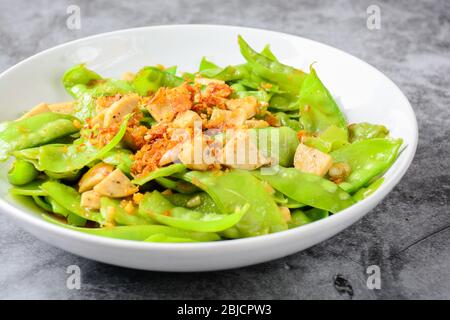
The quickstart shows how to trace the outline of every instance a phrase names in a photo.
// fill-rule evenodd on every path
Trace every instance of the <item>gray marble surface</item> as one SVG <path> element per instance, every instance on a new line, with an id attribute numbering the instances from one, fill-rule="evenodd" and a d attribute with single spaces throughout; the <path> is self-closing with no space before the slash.
<path id="1" fill-rule="evenodd" d="M 410 100 L 416 113 L 420 129 L 420 141 L 415 159 L 403 180 L 383 202 L 362 220 L 338 235 L 310 249 L 279 260 L 250 267 L 220 272 L 180 274 L 138 271 L 101 264 L 72 255 L 37 240 L 0 213 L 0 298 L 109 299 L 173 299 L 177 298 L 206 299 L 217 298 L 240 299 L 258 298 L 265 299 L 437 299 L 450 298 L 450 230 L 449 215 L 450 181 L 450 2 L 446 0 L 436 1 L 331 1 L 244 1 L 178 0 L 143 1 L 44 1 L 0 0 L 0 72 L 25 58 L 47 48 L 75 39 L 107 31 L 140 26 L 185 23 L 205 23 L 238 25 L 265 28 L 294 34 L 320 41 L 344 50 L 372 64 L 397 83 Z M 381 266 L 382 286 L 380 290 L 369 290 L 366 285 L 366 267 L 375 264 Z M 66 288 L 66 267 L 74 264 L 81 267 L 82 282 L 80 291 Z M 80 30 L 69 30 L 66 26 L 68 4 L 80 5 L 82 24 Z M 366 28 L 367 6 L 377 4 L 381 10 L 381 30 L 371 30 Z M 341 275 L 353 290 L 342 290 L 335 282 L 336 275 Z"/>

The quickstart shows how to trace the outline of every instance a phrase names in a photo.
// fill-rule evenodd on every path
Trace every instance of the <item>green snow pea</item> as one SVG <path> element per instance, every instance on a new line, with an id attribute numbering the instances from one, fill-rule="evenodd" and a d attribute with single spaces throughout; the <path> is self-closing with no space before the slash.
<path id="1" fill-rule="evenodd" d="M 174 243 L 193 242 L 200 242 L 197 240 L 188 238 L 174 237 L 163 234 L 155 234 L 151 236 L 144 240 L 144 242 L 151 242 L 170 243 Z"/>
<path id="2" fill-rule="evenodd" d="M 247 61 L 248 67 L 257 75 L 266 80 L 278 85 L 280 89 L 294 94 L 298 94 L 306 75 L 303 71 L 294 68 L 280 63 L 265 56 L 254 51 L 245 41 L 241 36 L 238 36 L 238 41 L 241 53 Z"/>
<path id="3" fill-rule="evenodd" d="M 82 85 L 87 86 L 93 82 L 97 80 L 101 80 L 102 78 L 100 75 L 86 68 L 85 64 L 80 64 L 72 67 L 65 72 L 62 78 L 63 84 L 68 93 L 70 93 L 73 97 L 77 97 L 76 93 L 72 91 L 72 88 L 78 85 Z"/>
<path id="4" fill-rule="evenodd" d="M 244 170 L 231 170 L 227 172 L 215 171 L 199 172 L 201 171 L 189 171 L 182 175 L 184 179 L 196 185 L 207 193 L 214 200 L 221 213 L 228 213 L 235 212 L 236 208 L 241 208 L 248 203 L 250 205 L 249 209 L 236 226 L 224 232 L 224 235 L 232 238 L 256 236 L 279 231 L 286 230 L 287 226 L 274 200 L 262 183 L 250 173 Z"/>
<path id="5" fill-rule="evenodd" d="M 109 217 L 111 211 L 113 212 L 112 217 L 117 224 L 124 225 L 142 225 L 153 224 L 153 220 L 150 218 L 145 216 L 141 216 L 136 214 L 132 214 L 128 213 L 125 209 L 120 206 L 120 200 L 116 199 L 112 199 L 107 197 L 101 197 L 101 206 L 100 211 L 103 217 Z"/>
<path id="6" fill-rule="evenodd" d="M 69 211 L 87 220 L 94 221 L 104 225 L 106 219 L 98 212 L 89 210 L 81 206 L 81 195 L 73 188 L 60 183 L 55 181 L 49 181 L 42 184 L 41 188 L 48 193 L 48 195 L 60 205 Z"/>
<path id="7" fill-rule="evenodd" d="M 180 163 L 176 163 L 178 164 L 173 164 L 166 167 L 162 167 L 150 172 L 146 174 L 141 177 L 134 179 L 132 182 L 137 185 L 143 185 L 148 182 L 152 180 L 157 178 L 170 176 L 176 173 L 180 173 L 185 171 L 186 169 L 185 165 L 184 165 Z"/>
<path id="8" fill-rule="evenodd" d="M 349 134 L 349 138 L 350 142 L 354 142 L 362 140 L 370 139 L 375 138 L 385 138 L 389 134 L 389 130 L 385 126 L 372 124 L 365 122 L 361 122 L 363 123 L 358 123 L 352 124 L 348 126 Z"/>
<path id="9" fill-rule="evenodd" d="M 393 140 L 395 139 L 374 138 L 374 139 L 363 140 L 353 143 L 334 151 L 330 154 L 333 158 L 334 162 L 346 162 L 351 168 L 351 172 L 349 177 L 339 185 L 342 189 L 350 193 L 355 191 L 367 184 L 370 180 L 386 171 L 390 167 L 397 157 L 399 149 L 402 144 L 402 139 Z"/>
<path id="10" fill-rule="evenodd" d="M 295 210 L 291 215 L 291 219 L 288 223 L 289 229 L 301 226 L 318 220 L 325 218 L 329 216 L 329 213 L 325 210 L 314 208 L 305 211 L 301 210 Z"/>
<path id="11" fill-rule="evenodd" d="M 289 127 L 266 127 L 268 128 L 254 129 L 249 129 L 250 137 L 256 137 L 256 142 L 255 144 L 265 157 L 274 157 L 278 159 L 278 163 L 283 166 L 291 166 L 293 163 L 294 156 L 299 143 L 296 132 Z"/>
<path id="12" fill-rule="evenodd" d="M 181 229 L 190 231 L 205 232 L 220 232 L 232 227 L 238 223 L 246 212 L 249 206 L 248 204 L 241 208 L 237 207 L 233 213 L 228 214 L 206 213 L 195 211 L 182 207 L 174 207 L 165 197 L 156 190 L 152 192 L 148 201 L 149 206 L 147 209 L 151 217 L 160 223 L 163 224 Z"/>
<path id="13" fill-rule="evenodd" d="M 24 119 L 0 124 L 0 161 L 6 160 L 12 151 L 25 149 L 45 144 L 57 138 L 63 137 L 77 132 L 80 128 L 75 124 L 78 120 L 73 116 L 49 112 L 43 113 Z"/>
<path id="14" fill-rule="evenodd" d="M 332 151 L 340 148 L 347 144 L 348 144 L 348 138 L 346 129 L 332 125 L 331 125 L 321 133 L 317 136 L 308 136 L 304 138 L 303 143 L 309 146 L 320 150 L 326 153 L 328 153 Z"/>
<path id="15" fill-rule="evenodd" d="M 276 111 L 281 111 L 285 112 L 294 111 L 298 112 L 299 108 L 298 98 L 298 94 L 284 93 L 275 93 L 271 98 L 269 102 L 269 110 Z"/>
<path id="16" fill-rule="evenodd" d="M 274 61 L 278 61 L 278 60 L 271 50 L 269 44 L 267 44 L 263 49 L 260 54 Z"/>
<path id="17" fill-rule="evenodd" d="M 381 186 L 384 181 L 384 178 L 382 177 L 376 180 L 368 186 L 367 187 L 363 187 L 353 194 L 353 199 L 358 202 L 359 201 L 363 200 L 372 194 Z"/>
<path id="18" fill-rule="evenodd" d="M 233 93 L 233 97 L 238 98 L 244 98 L 249 96 L 253 96 L 254 97 L 260 102 L 269 102 L 271 95 L 271 94 L 264 90 L 254 90 L 246 91 L 248 90 L 242 91 L 234 91 Z"/>
<path id="19" fill-rule="evenodd" d="M 137 73 L 132 82 L 132 84 L 138 94 L 146 96 L 150 93 L 156 92 L 160 87 L 175 87 L 180 85 L 185 81 L 181 78 L 169 72 L 160 69 L 156 67 L 147 66 L 143 68 Z"/>
<path id="20" fill-rule="evenodd" d="M 206 71 L 204 70 L 216 69 L 220 69 L 220 67 L 214 63 L 206 59 L 206 57 L 203 57 L 200 63 L 199 68 L 199 72 Z"/>
<path id="21" fill-rule="evenodd" d="M 39 172 L 34 166 L 34 165 L 29 162 L 20 159 L 16 159 L 13 163 L 7 175 L 8 181 L 12 184 L 17 186 L 21 185 L 25 185 L 31 182 L 38 176 Z"/>
<path id="22" fill-rule="evenodd" d="M 47 192 L 41 189 L 41 185 L 48 180 L 37 179 L 25 185 L 13 187 L 10 190 L 11 193 L 16 195 L 31 196 L 47 196 L 48 194 Z"/>
<path id="23" fill-rule="evenodd" d="M 127 93 L 135 91 L 128 81 L 115 79 L 107 79 L 103 78 L 98 74 L 93 71 L 86 68 L 85 64 L 80 64 L 74 66 L 65 72 L 62 78 L 62 82 L 67 92 L 75 98 L 80 98 L 84 95 L 87 94 L 92 97 L 109 96 L 121 93 Z"/>
<path id="24" fill-rule="evenodd" d="M 300 120 L 304 129 L 309 132 L 321 132 L 328 128 L 329 126 L 334 125 L 343 129 L 346 130 L 346 120 L 330 93 L 320 80 L 315 70 L 311 67 L 310 74 L 305 79 L 299 95 Z"/>
<path id="25" fill-rule="evenodd" d="M 306 173 L 294 168 L 284 168 L 280 166 L 273 169 L 273 174 L 263 174 L 258 170 L 252 172 L 260 179 L 267 182 L 275 189 L 283 193 L 288 197 L 306 205 L 326 210 L 334 213 L 344 209 L 355 202 L 348 193 L 340 189 L 337 185 L 330 181 L 313 174 Z"/>
<path id="26" fill-rule="evenodd" d="M 74 108 L 75 109 L 74 113 L 79 119 L 83 120 L 94 117 L 96 112 L 95 99 L 101 96 L 112 96 L 118 94 L 124 94 L 134 92 L 136 91 L 129 81 L 114 79 L 105 79 L 96 73 L 86 68 L 84 64 L 74 66 L 65 72 L 62 78 L 63 84 L 67 92 L 77 99 Z"/>
<path id="27" fill-rule="evenodd" d="M 220 240 L 220 238 L 217 234 L 213 233 L 192 232 L 162 225 L 145 225 L 123 226 L 96 228 L 83 228 L 67 225 L 47 215 L 43 215 L 43 218 L 47 221 L 72 230 L 94 235 L 117 239 L 143 241 L 156 234 L 163 234 L 169 237 L 192 239 L 198 241 L 213 241 Z"/>
<path id="28" fill-rule="evenodd" d="M 280 125 L 288 127 L 296 131 L 299 131 L 301 128 L 300 124 L 298 120 L 299 119 L 292 119 L 289 115 L 284 112 L 278 112 L 273 115 L 277 118 L 277 119 Z"/>
<path id="29" fill-rule="evenodd" d="M 178 67 L 176 66 L 173 66 L 169 67 L 163 70 L 164 71 L 167 73 L 171 74 L 172 75 L 176 75 Z"/>
<path id="30" fill-rule="evenodd" d="M 64 207 L 58 204 L 54 199 L 50 197 L 46 197 L 47 201 L 50 205 L 51 209 L 49 211 L 60 215 L 66 218 L 68 224 L 76 226 L 85 226 L 85 225 L 87 221 L 86 219 L 70 211 Z"/>
<path id="31" fill-rule="evenodd" d="M 187 194 L 175 193 L 167 195 L 164 195 L 174 206 L 179 207 L 185 207 L 194 209 L 199 212 L 206 213 L 216 212 L 220 212 L 216 204 L 213 200 L 206 192 L 200 192 L 195 194 Z"/>
<path id="32" fill-rule="evenodd" d="M 128 175 L 130 175 L 131 168 L 133 161 L 132 152 L 127 149 L 122 148 L 118 148 L 116 147 L 106 153 L 101 159 L 103 162 L 114 166 L 119 169 L 123 172 Z"/>
<path id="33" fill-rule="evenodd" d="M 190 183 L 183 181 L 179 180 L 175 180 L 164 177 L 158 177 L 160 178 L 155 178 L 155 181 L 164 188 L 171 189 L 183 194 L 191 194 L 198 191 L 200 190 L 195 186 Z"/>
<path id="34" fill-rule="evenodd" d="M 30 150 L 23 150 L 19 153 L 15 153 L 15 155 L 23 157 L 27 160 L 32 161 L 38 170 L 45 171 L 57 174 L 60 173 L 69 173 L 77 171 L 95 160 L 105 157 L 122 139 L 125 133 L 128 120 L 130 116 L 129 114 L 123 122 L 117 134 L 112 138 L 110 142 L 100 149 L 98 149 L 88 143 L 85 143 L 85 139 L 80 139 L 69 145 L 59 144 L 52 144 L 46 145 Z"/>
<path id="35" fill-rule="evenodd" d="M 34 201 L 38 206 L 46 211 L 52 212 L 52 208 L 51 205 L 44 200 L 41 196 L 32 196 L 32 197 Z"/>

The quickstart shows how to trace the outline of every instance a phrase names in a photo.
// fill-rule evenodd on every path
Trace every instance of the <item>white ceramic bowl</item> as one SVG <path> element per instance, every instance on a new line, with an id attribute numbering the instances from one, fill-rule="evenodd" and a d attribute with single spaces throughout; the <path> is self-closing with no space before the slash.
<path id="1" fill-rule="evenodd" d="M 0 179 L 1 211 L 38 238 L 55 246 L 84 257 L 116 265 L 139 269 L 167 271 L 205 271 L 240 267 L 279 258 L 305 249 L 329 238 L 357 221 L 379 203 L 401 179 L 413 159 L 418 139 L 417 125 L 414 113 L 408 101 L 396 85 L 379 71 L 359 59 L 329 46 L 299 37 L 270 31 L 238 27 L 201 25 L 181 25 L 139 28 L 103 34 L 67 43 L 45 51 L 23 61 L 0 75 L 0 91 L 1 121 L 13 119 L 20 113 L 41 102 L 61 102 L 69 99 L 61 84 L 60 79 L 64 71 L 75 64 L 86 62 L 89 67 L 105 76 L 119 77 L 124 71 L 135 71 L 145 65 L 163 64 L 167 66 L 178 65 L 181 71 L 195 71 L 203 55 L 220 65 L 235 64 L 243 61 L 237 45 L 237 35 L 241 34 L 253 47 L 260 49 L 268 42 L 278 58 L 284 63 L 308 70 L 310 64 L 314 62 L 319 75 L 343 109 L 350 122 L 367 121 L 386 125 L 390 130 L 392 136 L 403 138 L 407 148 L 385 175 L 386 181 L 371 197 L 328 218 L 291 230 L 259 237 L 208 243 L 182 244 L 146 243 L 97 237 L 65 229 L 44 221 L 37 212 L 12 198 L 8 193 L 9 185 L 5 178 Z M 3 164 L 0 170 L 4 176 L 7 170 Z"/>

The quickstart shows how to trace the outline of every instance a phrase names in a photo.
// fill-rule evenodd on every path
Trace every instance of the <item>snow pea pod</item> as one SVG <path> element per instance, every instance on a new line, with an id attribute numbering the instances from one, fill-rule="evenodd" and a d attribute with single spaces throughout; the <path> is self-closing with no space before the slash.
<path id="1" fill-rule="evenodd" d="M 294 168 L 285 168 L 280 166 L 275 168 L 273 174 L 261 174 L 259 170 L 253 171 L 255 176 L 264 181 L 266 181 L 275 189 L 281 192 L 287 196 L 301 203 L 317 208 L 323 209 L 334 213 L 344 209 L 354 203 L 350 195 L 332 182 L 316 175 L 302 172 Z"/>
<path id="2" fill-rule="evenodd" d="M 109 220 L 114 220 L 115 223 L 122 225 L 142 225 L 153 224 L 153 220 L 150 218 L 145 216 L 141 216 L 133 213 L 128 213 L 120 204 L 120 200 L 116 199 L 112 199 L 107 197 L 102 197 L 100 202 L 101 204 L 100 213 L 101 211 L 102 216 Z"/>
<path id="3" fill-rule="evenodd" d="M 288 222 L 289 229 L 297 227 L 325 218 L 329 216 L 329 213 L 325 210 L 314 208 L 305 211 L 301 210 L 295 210 L 291 215 L 291 221 Z"/>
<path id="4" fill-rule="evenodd" d="M 277 119 L 280 125 L 288 127 L 296 131 L 299 131 L 301 128 L 300 124 L 298 120 L 299 119 L 292 119 L 289 115 L 284 112 L 278 112 L 273 115 L 277 118 Z"/>
<path id="5" fill-rule="evenodd" d="M 214 63 L 208 60 L 204 57 L 203 57 L 200 63 L 199 68 L 199 72 L 211 69 L 220 69 L 220 67 Z"/>
<path id="6" fill-rule="evenodd" d="M 317 136 L 307 136 L 301 141 L 305 144 L 309 146 L 320 150 L 323 152 L 328 153 L 332 151 L 340 148 L 348 143 L 348 137 L 346 129 L 332 125 L 331 125 L 321 133 Z"/>
<path id="7" fill-rule="evenodd" d="M 71 212 L 87 220 L 94 221 L 104 225 L 106 219 L 98 212 L 89 210 L 85 208 L 80 205 L 81 199 L 81 195 L 73 188 L 60 183 L 55 181 L 49 181 L 42 184 L 41 188 L 48 193 L 49 197 L 53 198 L 58 204 L 66 209 Z"/>
<path id="8" fill-rule="evenodd" d="M 346 120 L 330 93 L 320 80 L 315 70 L 311 67 L 310 74 L 305 79 L 302 88 L 301 88 L 298 102 L 300 110 L 300 120 L 304 129 L 309 132 L 318 132 L 325 131 L 331 124 L 346 130 Z"/>
<path id="9" fill-rule="evenodd" d="M 50 205 L 51 209 L 49 211 L 60 215 L 66 218 L 67 223 L 74 226 L 85 226 L 85 225 L 87 221 L 86 219 L 68 210 L 64 207 L 58 204 L 54 199 L 50 197 L 46 197 L 47 201 Z"/>
<path id="10" fill-rule="evenodd" d="M 155 181 L 164 188 L 171 189 L 178 192 L 182 194 L 191 194 L 198 191 L 200 190 L 195 186 L 187 182 L 179 180 L 173 181 L 175 180 L 164 177 L 158 177 L 160 178 L 155 178 Z"/>
<path id="11" fill-rule="evenodd" d="M 385 126 L 372 124 L 365 122 L 359 123 L 352 124 L 348 127 L 349 131 L 349 138 L 350 142 L 354 142 L 362 140 L 370 139 L 375 138 L 385 138 L 389 134 L 389 130 Z"/>
<path id="12" fill-rule="evenodd" d="M 5 122 L 0 125 L 0 161 L 6 160 L 12 151 L 25 149 L 45 144 L 57 138 L 69 135 L 79 131 L 79 121 L 73 116 L 49 112 L 43 113 L 27 118 L 11 122 Z"/>
<path id="13" fill-rule="evenodd" d="M 47 215 L 43 215 L 43 218 L 47 221 L 69 229 L 93 235 L 106 237 L 110 238 L 128 240 L 143 241 L 156 234 L 163 234 L 169 237 L 182 238 L 187 238 L 199 241 L 216 241 L 221 239 L 217 234 L 213 233 L 192 232 L 162 225 L 147 225 L 125 226 L 108 227 L 98 228 L 84 228 L 67 225 Z"/>
<path id="14" fill-rule="evenodd" d="M 62 78 L 63 85 L 68 93 L 72 95 L 73 97 L 77 98 L 77 93 L 71 90 L 72 88 L 78 85 L 82 85 L 86 86 L 94 81 L 102 79 L 100 75 L 86 68 L 85 64 L 80 64 L 72 67 L 65 72 Z"/>
<path id="15" fill-rule="evenodd" d="M 278 61 L 278 60 L 271 50 L 269 44 L 267 44 L 263 49 L 260 54 L 274 61 Z"/>
<path id="16" fill-rule="evenodd" d="M 132 182 L 137 185 L 143 185 L 148 182 L 152 180 L 157 178 L 170 176 L 176 173 L 180 173 L 185 171 L 186 169 L 185 165 L 184 165 L 180 163 L 176 163 L 178 164 L 173 164 L 166 167 L 162 167 L 150 172 L 140 177 L 133 180 Z"/>
<path id="17" fill-rule="evenodd" d="M 133 157 L 132 152 L 127 149 L 119 148 L 116 147 L 106 153 L 101 159 L 104 163 L 110 164 L 115 166 L 115 167 L 120 169 L 123 172 L 128 175 L 130 175 L 131 168 L 133 161 Z"/>
<path id="18" fill-rule="evenodd" d="M 208 194 L 204 192 L 200 192 L 195 194 L 187 194 L 175 193 L 167 195 L 164 195 L 174 206 L 179 207 L 186 207 L 195 209 L 195 210 L 203 213 L 220 212 L 216 204 Z"/>
<path id="19" fill-rule="evenodd" d="M 16 195 L 31 196 L 45 196 L 49 194 L 45 191 L 46 190 L 41 189 L 41 185 L 48 180 L 43 180 L 39 179 L 31 182 L 25 185 L 13 187 L 10 190 L 11 193 Z"/>
<path id="20" fill-rule="evenodd" d="M 350 193 L 355 191 L 367 184 L 370 180 L 386 171 L 390 167 L 397 157 L 399 149 L 402 144 L 402 139 L 393 139 L 375 138 L 373 139 L 363 140 L 353 143 L 334 151 L 330 154 L 335 162 L 346 162 L 351 168 L 351 172 L 347 179 L 339 185 L 342 189 Z"/>
<path id="21" fill-rule="evenodd" d="M 16 185 L 23 185 L 27 184 L 31 182 L 38 176 L 39 172 L 35 169 L 34 165 L 29 162 L 20 159 L 16 159 L 13 163 L 7 175 L 8 180 L 11 184 Z"/>
<path id="22" fill-rule="evenodd" d="M 155 92 L 161 87 L 175 87 L 181 85 L 185 80 L 169 72 L 167 72 L 156 67 L 147 66 L 143 68 L 137 73 L 132 82 L 132 84 L 138 94 L 145 96 L 151 93 Z"/>
<path id="23" fill-rule="evenodd" d="M 51 212 L 52 210 L 52 208 L 50 204 L 45 201 L 42 197 L 38 196 L 32 196 L 33 199 L 36 204 L 37 205 L 41 208 L 45 210 Z"/>
<path id="24" fill-rule="evenodd" d="M 128 115 L 122 123 L 118 132 L 110 141 L 110 142 L 100 149 L 98 149 L 81 139 L 70 145 L 56 144 L 45 145 L 28 151 L 24 150 L 15 154 L 26 158 L 28 160 L 32 161 L 38 170 L 51 172 L 56 174 L 61 173 L 66 173 L 75 172 L 97 159 L 100 159 L 106 156 L 122 139 L 125 133 L 128 120 L 130 115 Z"/>
<path id="25" fill-rule="evenodd" d="M 250 137 L 256 137 L 256 140 L 255 144 L 265 157 L 273 157 L 277 159 L 279 164 L 283 166 L 292 166 L 295 153 L 299 143 L 296 132 L 289 127 L 281 127 L 277 128 L 273 127 L 266 127 L 268 128 L 254 129 L 249 129 Z M 252 134 L 253 131 L 256 134 Z"/>
<path id="26" fill-rule="evenodd" d="M 383 176 L 372 183 L 368 186 L 360 189 L 356 192 L 353 195 L 353 199 L 358 202 L 359 201 L 363 200 L 372 194 L 381 186 L 384 181 L 384 180 Z"/>
<path id="27" fill-rule="evenodd" d="M 223 233 L 227 237 L 235 238 L 255 236 L 280 231 L 287 229 L 287 225 L 271 195 L 261 182 L 250 173 L 244 170 L 231 170 L 227 172 L 215 171 L 199 172 L 201 171 L 189 171 L 182 175 L 182 178 L 196 185 L 207 193 L 214 201 L 219 209 L 223 213 L 230 213 L 235 211 L 239 207 L 241 208 L 248 203 L 250 206 L 248 211 L 236 225 Z"/>
<path id="28" fill-rule="evenodd" d="M 232 227 L 238 223 L 247 211 L 249 206 L 247 203 L 243 208 L 237 207 L 233 213 L 228 214 L 204 213 L 192 210 L 182 207 L 175 207 L 162 195 L 157 190 L 152 192 L 148 201 L 149 206 L 147 209 L 150 214 L 150 216 L 160 223 L 163 224 L 181 229 L 190 231 L 205 232 L 220 232 Z"/>
<path id="29" fill-rule="evenodd" d="M 175 243 L 194 242 L 200 242 L 197 240 L 188 238 L 174 237 L 163 234 L 155 234 L 151 236 L 144 240 L 144 242 L 151 242 L 170 243 Z"/>
<path id="30" fill-rule="evenodd" d="M 306 75 L 303 71 L 294 68 L 283 64 L 275 60 L 270 59 L 264 55 L 258 53 L 249 46 L 241 36 L 238 36 L 238 41 L 241 53 L 247 61 L 249 68 L 257 75 L 279 86 L 280 89 L 294 94 L 298 94 Z"/>
<path id="31" fill-rule="evenodd" d="M 62 78 L 62 82 L 67 92 L 77 99 L 74 108 L 74 115 L 83 120 L 94 117 L 96 113 L 95 99 L 101 96 L 112 96 L 118 94 L 125 94 L 135 92 L 134 88 L 128 81 L 115 79 L 107 79 L 103 78 L 99 75 L 91 70 L 87 69 L 84 64 L 80 64 L 74 66 L 65 72 Z"/>

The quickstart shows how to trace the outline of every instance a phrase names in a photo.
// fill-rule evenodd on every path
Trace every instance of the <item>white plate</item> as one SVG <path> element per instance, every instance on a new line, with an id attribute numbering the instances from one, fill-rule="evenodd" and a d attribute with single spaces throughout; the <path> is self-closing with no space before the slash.
<path id="1" fill-rule="evenodd" d="M 38 238 L 55 246 L 84 257 L 116 265 L 147 270 L 176 271 L 205 271 L 240 267 L 279 258 L 299 251 L 314 245 L 334 235 L 357 221 L 379 203 L 401 179 L 413 159 L 418 139 L 417 125 L 414 113 L 408 101 L 396 85 L 379 71 L 359 59 L 329 46 L 299 37 L 270 31 L 238 27 L 201 25 L 180 25 L 139 28 L 103 34 L 67 43 L 40 53 L 12 67 L 0 76 L 0 89 L 1 121 L 13 119 L 20 113 L 41 102 L 58 102 L 70 99 L 59 82 L 63 72 L 73 65 L 84 61 L 91 68 L 105 76 L 119 77 L 124 71 L 135 71 L 145 65 L 162 64 L 167 66 L 178 65 L 180 70 L 193 71 L 197 69 L 200 59 L 204 56 L 221 65 L 234 64 L 242 62 L 237 43 L 237 35 L 241 34 L 252 46 L 258 49 L 269 43 L 276 56 L 284 63 L 308 70 L 310 64 L 314 62 L 319 75 L 343 109 L 350 122 L 367 121 L 386 125 L 390 130 L 392 136 L 403 138 L 407 148 L 386 174 L 384 184 L 369 198 L 328 218 L 291 230 L 259 237 L 210 243 L 180 244 L 146 243 L 97 237 L 69 230 L 47 223 L 35 211 L 11 198 L 8 192 L 9 185 L 2 177 L 0 183 L 0 210 Z"/>

